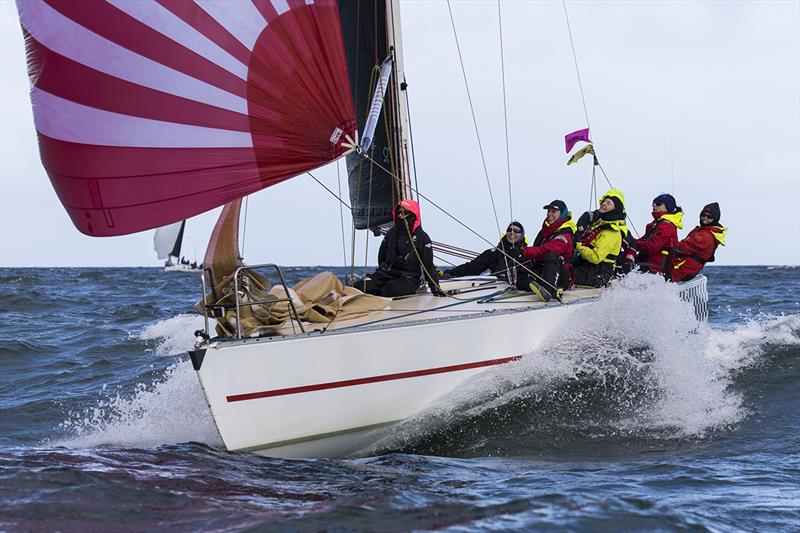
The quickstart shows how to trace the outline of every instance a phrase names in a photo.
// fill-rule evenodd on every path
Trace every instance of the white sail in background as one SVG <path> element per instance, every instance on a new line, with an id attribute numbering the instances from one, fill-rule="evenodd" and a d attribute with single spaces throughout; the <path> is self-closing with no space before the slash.
<path id="1" fill-rule="evenodd" d="M 157 228 L 154 235 L 154 250 L 156 251 L 158 259 L 162 260 L 167 259 L 171 256 L 180 257 L 180 251 L 185 221 L 181 221 L 165 226 Z"/>

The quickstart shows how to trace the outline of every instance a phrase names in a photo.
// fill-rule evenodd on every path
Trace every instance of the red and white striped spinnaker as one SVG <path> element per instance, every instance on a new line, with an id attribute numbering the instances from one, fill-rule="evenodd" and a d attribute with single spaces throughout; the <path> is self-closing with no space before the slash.
<path id="1" fill-rule="evenodd" d="M 60 199 L 79 231 L 94 236 L 118 235 L 154 228 L 193 216 L 331 161 L 345 152 L 345 137 L 356 138 L 353 107 L 336 0 L 78 0 L 18 0 L 17 4 L 26 42 L 33 110 L 43 164 Z"/>

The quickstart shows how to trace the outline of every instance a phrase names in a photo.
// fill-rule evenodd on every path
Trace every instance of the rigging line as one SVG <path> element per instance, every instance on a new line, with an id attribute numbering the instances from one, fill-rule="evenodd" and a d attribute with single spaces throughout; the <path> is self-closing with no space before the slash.
<path id="1" fill-rule="evenodd" d="M 348 208 L 348 209 L 352 208 L 339 196 L 329 188 L 325 185 L 309 171 L 305 172 L 328 192 L 340 202 L 340 204 Z"/>
<path id="2" fill-rule="evenodd" d="M 338 198 L 340 201 L 339 205 L 340 221 L 341 233 L 342 241 L 343 261 L 343 265 L 346 269 L 347 265 L 346 242 L 345 237 L 345 230 L 344 223 L 343 210 L 341 198 L 342 192 L 341 185 L 340 166 L 341 160 L 337 160 L 335 164 L 336 164 L 337 174 L 338 194 Z"/>
<path id="3" fill-rule="evenodd" d="M 513 210 L 513 201 L 510 162 L 510 152 L 508 136 L 508 123 L 507 104 L 506 87 L 504 63 L 504 59 L 503 36 L 501 10 L 500 0 L 497 0 L 500 49 L 501 67 L 501 73 L 503 92 L 504 124 L 505 128 L 505 138 L 507 165 L 507 175 L 510 215 L 510 219 L 514 221 Z"/>
<path id="4" fill-rule="evenodd" d="M 435 254 L 432 256 L 437 260 L 446 263 L 452 267 L 456 265 L 455 264 L 448 260 L 443 258 L 442 257 Z"/>
<path id="5" fill-rule="evenodd" d="M 587 128 L 590 128 L 589 120 L 586 102 L 583 89 L 582 84 L 574 42 L 568 15 L 566 4 L 566 0 L 562 0 L 562 4 L 564 12 L 569 35 L 574 62 L 579 85 L 579 88 L 585 115 Z"/>
<path id="6" fill-rule="evenodd" d="M 489 194 L 496 223 L 498 234 L 500 231 L 500 226 L 492 190 L 489 178 L 488 170 L 483 149 L 475 113 L 462 56 L 458 39 L 454 18 L 452 12 L 450 0 L 447 0 L 447 4 L 456 45 L 469 103 L 473 122 L 478 144 Z"/>
<path id="7" fill-rule="evenodd" d="M 413 190 L 417 195 L 425 200 L 481 240 L 493 247 L 495 247 L 494 243 L 488 240 L 439 205 L 428 197 L 422 194 L 417 190 Z M 498 247 L 497 249 L 504 257 L 505 261 L 511 260 L 512 264 L 523 269 L 541 283 L 555 291 L 559 289 L 545 280 L 540 275 L 536 273 L 519 261 L 511 257 Z M 400 178 L 373 159 L 367 154 L 362 151 L 360 155 L 369 160 L 376 166 L 384 171 L 395 180 L 400 180 Z"/>
<path id="8" fill-rule="evenodd" d="M 418 177 L 416 164 L 415 151 L 413 139 L 413 133 L 411 119 L 410 101 L 408 93 L 407 84 L 404 79 L 402 83 L 405 88 L 402 89 L 405 94 L 409 127 L 409 141 L 411 149 L 411 154 L 414 177 L 415 188 L 418 190 L 419 189 L 418 182 Z"/>

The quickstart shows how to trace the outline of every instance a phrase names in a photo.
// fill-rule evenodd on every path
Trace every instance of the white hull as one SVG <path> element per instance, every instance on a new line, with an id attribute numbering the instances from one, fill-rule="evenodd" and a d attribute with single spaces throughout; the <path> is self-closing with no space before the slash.
<path id="1" fill-rule="evenodd" d="M 205 349 L 192 352 L 192 358 L 217 427 L 227 449 L 278 457 L 312 457 L 345 456 L 367 448 L 380 433 L 374 430 L 417 414 L 469 378 L 492 367 L 512 361 L 534 349 L 578 308 L 590 304 L 600 291 L 594 290 L 570 291 L 564 304 L 534 302 L 534 297 L 481 304 L 474 302 L 447 313 L 433 309 L 449 300 L 425 295 L 394 301 L 392 306 L 428 310 L 399 322 L 392 320 L 335 329 L 323 333 L 316 331 L 294 335 L 211 342 Z"/>
<path id="2" fill-rule="evenodd" d="M 198 374 L 222 439 L 229 450 L 245 450 L 272 456 L 290 457 L 347 455 L 365 447 L 369 430 L 404 419 L 419 412 L 470 377 L 491 367 L 508 362 L 532 350 L 582 303 L 542 305 L 529 301 L 520 308 L 520 302 L 499 310 L 501 303 L 484 308 L 478 313 L 424 319 L 396 324 L 390 321 L 377 325 L 288 336 L 212 343 L 205 352 Z M 440 304 L 441 300 L 430 296 L 415 297 Z"/>
<path id="3" fill-rule="evenodd" d="M 176 265 L 165 266 L 164 269 L 165 272 L 194 272 L 199 273 L 203 270 L 199 268 L 192 268 L 190 265 L 178 264 Z"/>

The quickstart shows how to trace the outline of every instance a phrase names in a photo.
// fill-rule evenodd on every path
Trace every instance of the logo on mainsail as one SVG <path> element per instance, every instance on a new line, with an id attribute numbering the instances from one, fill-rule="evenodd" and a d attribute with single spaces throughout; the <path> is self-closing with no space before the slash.
<path id="1" fill-rule="evenodd" d="M 336 144 L 339 140 L 342 134 L 343 134 L 343 130 L 341 128 L 337 127 L 333 130 L 333 131 L 329 139 L 329 140 L 332 144 Z"/>

